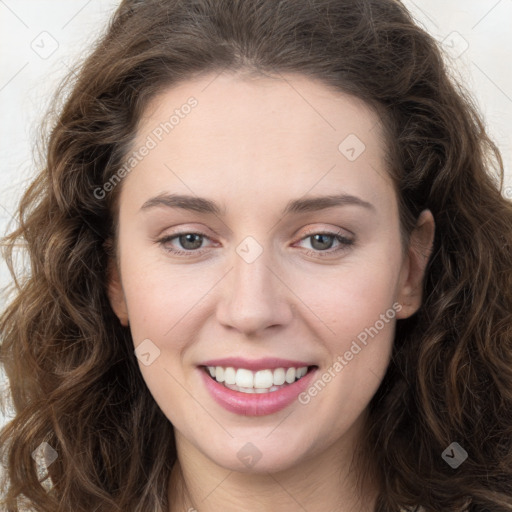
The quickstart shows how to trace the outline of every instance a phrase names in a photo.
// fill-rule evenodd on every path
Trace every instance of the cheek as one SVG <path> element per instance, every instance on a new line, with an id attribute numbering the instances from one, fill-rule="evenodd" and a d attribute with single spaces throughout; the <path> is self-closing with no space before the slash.
<path id="1" fill-rule="evenodd" d="M 328 418 L 329 429 L 323 435 L 334 438 L 347 428 L 362 412 L 377 390 L 387 369 L 392 352 L 397 312 L 400 308 L 395 299 L 399 268 L 384 264 L 378 264 L 376 259 L 374 264 L 351 269 L 338 275 L 339 283 L 327 281 L 309 297 L 314 305 L 313 310 L 322 321 L 323 325 L 317 320 L 312 324 L 324 349 L 324 356 L 317 379 L 302 397 L 302 403 L 311 405 L 318 417 Z"/>
<path id="2" fill-rule="evenodd" d="M 354 338 L 364 329 L 373 325 L 391 308 L 388 317 L 394 317 L 395 312 L 392 308 L 397 296 L 397 289 L 400 271 L 400 253 L 392 254 L 388 253 L 388 257 L 378 257 L 352 262 L 328 273 L 320 271 L 303 275 L 301 279 L 297 279 L 293 290 L 301 299 L 316 315 L 318 323 L 323 323 L 325 328 L 330 328 L 325 333 L 331 332 L 336 340 L 345 340 Z"/>
<path id="3" fill-rule="evenodd" d="M 122 263 L 123 286 L 127 302 L 131 331 L 136 346 L 142 339 L 153 337 L 160 340 L 164 340 L 183 324 L 188 324 L 193 316 L 193 311 L 200 306 L 201 300 L 215 284 L 215 276 L 204 267 L 200 269 L 195 265 L 178 265 L 169 261 L 153 248 L 139 249 L 133 244 L 133 249 L 124 253 Z"/>

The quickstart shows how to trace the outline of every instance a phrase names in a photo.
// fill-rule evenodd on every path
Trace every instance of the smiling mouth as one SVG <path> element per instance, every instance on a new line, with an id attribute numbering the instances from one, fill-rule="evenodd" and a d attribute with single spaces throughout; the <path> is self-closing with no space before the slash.
<path id="1" fill-rule="evenodd" d="M 275 392 L 294 383 L 301 379 L 311 371 L 318 367 L 314 365 L 312 366 L 293 367 L 285 368 L 265 369 L 254 372 L 244 368 L 240 368 L 217 366 L 204 366 L 202 367 L 206 374 L 213 380 L 231 390 L 251 394 L 258 394 Z"/>

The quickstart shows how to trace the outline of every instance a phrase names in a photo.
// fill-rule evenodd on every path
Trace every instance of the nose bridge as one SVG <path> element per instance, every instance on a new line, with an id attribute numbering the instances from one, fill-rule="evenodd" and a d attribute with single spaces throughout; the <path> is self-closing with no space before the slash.
<path id="1" fill-rule="evenodd" d="M 236 249 L 236 256 L 234 259 L 234 273 L 233 277 L 235 282 L 234 293 L 245 295 L 250 292 L 249 297 L 254 295 L 256 297 L 260 294 L 270 293 L 273 286 L 271 268 L 273 259 L 268 245 L 268 241 L 260 243 L 253 236 L 248 236 L 240 243 Z"/>
<path id="2" fill-rule="evenodd" d="M 267 327 L 287 323 L 291 317 L 291 310 L 286 293 L 286 288 L 277 276 L 279 272 L 275 265 L 275 261 L 268 242 L 260 241 L 252 236 L 248 236 L 236 247 L 232 262 L 232 270 L 229 277 L 226 281 L 224 299 L 218 310 L 218 320 L 226 326 L 230 326 L 244 332 L 252 332 L 259 331 Z"/>

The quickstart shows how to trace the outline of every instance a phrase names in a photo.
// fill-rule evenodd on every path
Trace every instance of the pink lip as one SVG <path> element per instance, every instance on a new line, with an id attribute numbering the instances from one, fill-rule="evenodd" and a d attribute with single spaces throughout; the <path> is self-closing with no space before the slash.
<path id="1" fill-rule="evenodd" d="M 313 365 L 310 363 L 293 360 L 274 358 L 264 358 L 256 360 L 249 360 L 238 357 L 234 357 L 232 358 L 227 358 L 211 360 L 201 363 L 200 366 L 211 366 L 216 367 L 216 366 L 240 368 L 256 371 L 265 369 L 288 368 L 294 367 L 295 368 L 308 367 Z"/>
<path id="2" fill-rule="evenodd" d="M 206 387 L 216 402 L 228 411 L 241 415 L 250 416 L 262 416 L 275 413 L 283 409 L 292 403 L 298 396 L 302 392 L 309 386 L 318 368 L 313 368 L 303 377 L 295 382 L 284 387 L 276 391 L 258 394 L 249 394 L 232 390 L 210 377 L 204 367 L 199 369 Z M 295 363 L 289 366 L 285 365 L 279 365 L 274 367 L 294 367 Z M 210 366 L 225 366 L 225 363 L 221 364 L 207 364 Z M 250 369 L 242 364 L 237 367 Z M 236 366 L 231 359 L 231 366 Z M 307 365 L 302 363 L 298 367 Z M 264 368 L 270 368 L 268 365 Z"/>

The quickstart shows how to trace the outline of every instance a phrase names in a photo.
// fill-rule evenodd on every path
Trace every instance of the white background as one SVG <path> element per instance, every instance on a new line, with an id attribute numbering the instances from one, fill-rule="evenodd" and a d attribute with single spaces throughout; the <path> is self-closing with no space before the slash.
<path id="1" fill-rule="evenodd" d="M 106 28 L 105 22 L 119 4 L 119 0 L 0 0 L 0 162 L 0 235 L 14 226 L 12 218 L 20 195 L 34 171 L 32 158 L 35 136 L 52 94 L 61 78 L 69 72 L 69 67 L 86 53 L 90 45 Z M 404 0 L 420 23 L 444 45 L 454 71 L 461 75 L 466 86 L 473 92 L 490 132 L 503 154 L 507 174 L 506 185 L 512 186 L 512 0 Z M 0 264 L 0 287 L 4 287 L 10 280 L 3 260 Z M 0 295 L 0 311 L 6 297 Z M 507 191 L 512 195 L 512 187 Z"/>

